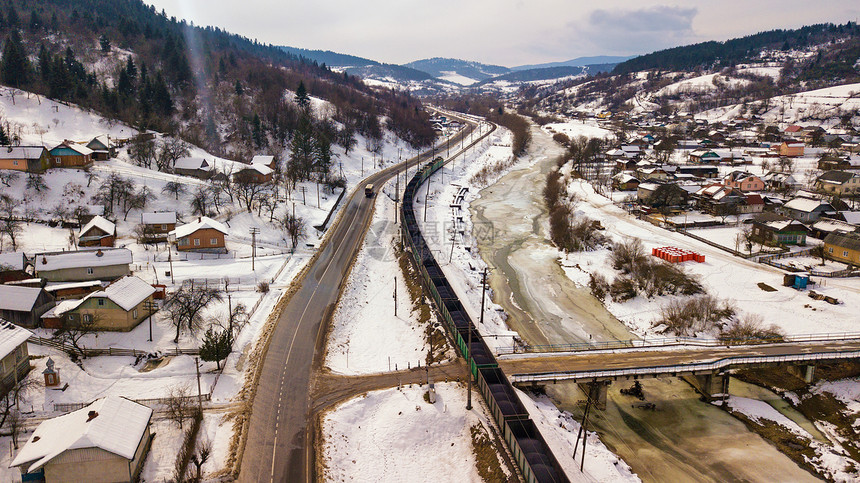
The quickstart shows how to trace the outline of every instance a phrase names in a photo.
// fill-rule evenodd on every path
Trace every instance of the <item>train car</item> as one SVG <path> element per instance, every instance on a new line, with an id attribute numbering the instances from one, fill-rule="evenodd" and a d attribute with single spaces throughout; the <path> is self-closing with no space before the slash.
<path id="1" fill-rule="evenodd" d="M 503 429 L 505 440 L 508 444 L 514 458 L 520 468 L 526 483 L 566 483 L 570 481 L 563 472 L 558 462 L 540 434 L 534 422 L 530 419 L 512 419 L 506 421 Z"/>

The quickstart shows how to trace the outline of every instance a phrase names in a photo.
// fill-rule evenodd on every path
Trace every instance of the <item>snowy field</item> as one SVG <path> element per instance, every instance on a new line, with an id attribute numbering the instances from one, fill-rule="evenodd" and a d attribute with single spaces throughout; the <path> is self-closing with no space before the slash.
<path id="1" fill-rule="evenodd" d="M 471 427 L 480 427 L 485 433 L 491 425 L 490 417 L 481 404 L 474 404 L 471 411 L 466 411 L 466 389 L 457 383 L 435 384 L 436 400 L 432 405 L 424 399 L 428 386 L 413 386 L 372 392 L 341 404 L 325 416 L 322 424 L 326 439 L 323 445 L 325 481 L 432 482 L 445 481 L 480 482 L 471 442 Z"/>

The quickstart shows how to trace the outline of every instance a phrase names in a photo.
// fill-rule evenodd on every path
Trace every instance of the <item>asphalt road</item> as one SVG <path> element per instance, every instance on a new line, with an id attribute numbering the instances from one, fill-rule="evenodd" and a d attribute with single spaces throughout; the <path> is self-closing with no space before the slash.
<path id="1" fill-rule="evenodd" d="M 860 340 L 841 342 L 836 341 L 781 344 L 753 345 L 688 349 L 654 350 L 639 350 L 612 353 L 602 352 L 582 352 L 566 355 L 502 359 L 498 362 L 505 374 L 516 375 L 539 374 L 557 372 L 578 372 L 604 370 L 632 369 L 712 362 L 729 357 L 758 356 L 777 356 L 829 352 L 860 351 Z"/>
<path id="2" fill-rule="evenodd" d="M 312 266 L 306 271 L 303 279 L 295 282 L 301 284 L 281 313 L 271 336 L 271 341 L 263 362 L 258 386 L 253 402 L 245 449 L 241 464 L 239 480 L 245 482 L 310 482 L 314 477 L 313 445 L 309 444 L 307 431 L 311 410 L 310 391 L 314 372 L 321 365 L 324 325 L 333 312 L 350 266 L 361 246 L 361 242 L 372 217 L 373 199 L 364 197 L 364 185 L 371 182 L 377 190 L 382 184 L 407 167 L 406 161 L 370 176 L 350 195 L 339 220 L 329 230 L 333 231 Z M 417 162 L 425 162 L 434 156 L 432 151 L 408 160 L 409 173 L 413 172 Z M 469 126 L 458 135 L 467 136 L 473 127 Z M 445 154 L 445 148 L 443 143 L 436 154 Z M 456 144 L 460 138 L 456 136 L 450 144 Z"/>

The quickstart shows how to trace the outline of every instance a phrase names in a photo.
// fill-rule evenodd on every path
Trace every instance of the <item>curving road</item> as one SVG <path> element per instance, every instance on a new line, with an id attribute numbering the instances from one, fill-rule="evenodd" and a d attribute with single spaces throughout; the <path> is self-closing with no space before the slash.
<path id="1" fill-rule="evenodd" d="M 408 167 L 411 172 L 416 165 L 432 158 L 432 150 L 367 177 L 350 196 L 318 256 L 301 279 L 293 282 L 300 285 L 280 314 L 263 361 L 258 385 L 252 404 L 252 410 L 238 480 L 245 482 L 309 482 L 314 480 L 314 465 L 312 435 L 308 429 L 311 411 L 311 394 L 314 372 L 321 367 L 325 328 L 335 308 L 348 271 L 361 246 L 363 238 L 372 217 L 374 199 L 364 197 L 363 186 L 370 182 L 377 188 Z M 477 124 L 468 121 L 467 128 L 450 140 L 455 143 L 472 132 Z M 439 148 L 439 153 L 445 152 L 443 143 Z"/>

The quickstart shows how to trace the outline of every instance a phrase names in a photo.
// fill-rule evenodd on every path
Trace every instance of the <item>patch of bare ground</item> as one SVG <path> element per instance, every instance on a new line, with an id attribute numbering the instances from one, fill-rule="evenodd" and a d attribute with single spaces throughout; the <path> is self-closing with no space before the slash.
<path id="1" fill-rule="evenodd" d="M 504 448 L 496 447 L 499 441 L 494 441 L 487 432 L 482 424 L 475 424 L 470 427 L 472 448 L 473 453 L 476 459 L 476 464 L 477 470 L 482 481 L 493 482 L 516 482 L 517 480 L 513 472 L 509 472 L 511 476 L 506 475 L 499 461 L 499 455 L 504 453 Z"/>
<path id="2" fill-rule="evenodd" d="M 443 328 L 441 324 L 435 323 L 435 317 L 428 303 L 424 303 L 424 291 L 420 279 L 421 275 L 410 262 L 406 252 L 398 249 L 397 254 L 399 266 L 412 304 L 412 310 L 416 312 L 419 325 L 424 326 L 425 340 L 429 348 L 425 361 L 427 365 L 447 360 L 447 355 L 449 347 L 448 341 Z"/>
<path id="3" fill-rule="evenodd" d="M 810 393 L 810 386 L 801 379 L 784 370 L 748 370 L 739 372 L 736 377 L 747 382 L 768 388 L 781 395 L 788 391 L 794 391 L 799 402 L 786 398 L 803 416 L 812 421 L 822 421 L 832 425 L 837 435 L 845 440 L 839 442 L 850 458 L 860 462 L 860 441 L 855 426 L 860 418 L 860 414 L 850 412 L 844 403 L 828 393 Z M 849 361 L 817 364 L 815 368 L 816 379 L 832 381 L 860 376 L 860 363 Z M 783 450 L 783 446 L 776 445 L 801 466 L 808 469 L 804 461 L 796 458 L 792 452 Z M 846 468 L 846 472 L 852 472 L 857 475 L 858 468 Z M 774 441 L 763 434 L 768 440 Z"/>
<path id="4" fill-rule="evenodd" d="M 795 434 L 779 424 L 772 421 L 761 419 L 757 421 L 752 420 L 742 413 L 734 411 L 729 411 L 732 415 L 744 423 L 748 428 L 776 446 L 779 450 L 790 458 L 802 468 L 819 478 L 827 479 L 826 475 L 820 473 L 808 462 L 818 457 L 814 449 L 809 445 L 810 441 Z"/>

